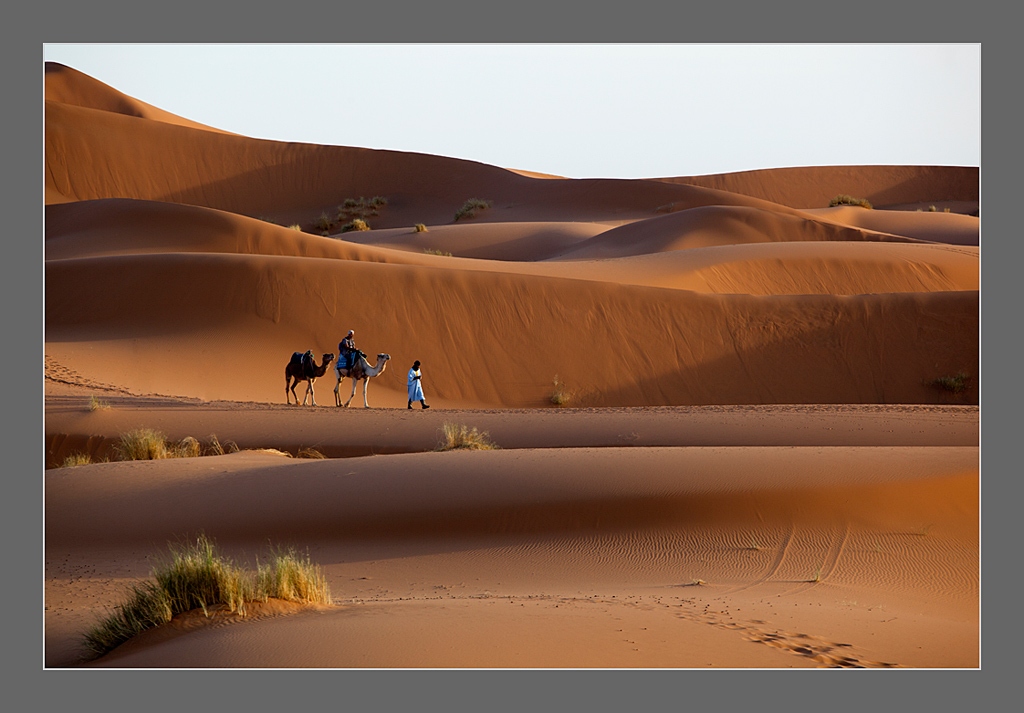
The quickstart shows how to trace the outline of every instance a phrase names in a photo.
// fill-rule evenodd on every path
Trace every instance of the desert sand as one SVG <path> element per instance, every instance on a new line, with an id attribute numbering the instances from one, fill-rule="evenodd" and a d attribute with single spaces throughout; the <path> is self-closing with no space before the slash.
<path id="1" fill-rule="evenodd" d="M 425 154 L 257 140 L 199 124 L 145 104 L 71 68 L 48 62 L 45 74 L 45 666 L 136 668 L 980 668 L 979 200 L 977 167 L 855 166 L 784 168 L 711 176 L 634 179 L 571 179 Z M 269 544 L 305 551 L 326 573 L 334 601 L 313 607 L 272 601 L 247 617 L 185 615 L 90 662 L 80 660 L 82 634 L 151 572 L 153 557 L 202 531 L 237 562 L 253 564 Z M 332 364 L 313 385 L 315 404 L 286 404 L 284 369 L 294 351 L 333 355 L 350 328 L 360 349 L 387 365 L 364 389 L 342 381 L 337 407 Z M 120 463 L 112 448 L 121 434 L 141 427 L 239 446 L 226 455 Z M 485 430 L 499 450 L 435 452 L 448 421 Z M 406 372 L 419 359 L 429 410 L 407 408 Z M 828 205 L 839 193 L 869 200 L 874 208 Z M 454 217 L 472 197 L 491 203 L 469 218 Z M 944 390 L 937 379 L 965 374 L 964 390 Z M 62 467 L 76 453 L 90 456 L 91 464 Z M 345 231 L 355 217 L 372 229 Z"/>

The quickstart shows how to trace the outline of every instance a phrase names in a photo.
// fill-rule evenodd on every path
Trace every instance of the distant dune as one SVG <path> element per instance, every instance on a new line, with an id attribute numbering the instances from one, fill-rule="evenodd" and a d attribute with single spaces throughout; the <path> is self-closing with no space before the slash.
<path id="1" fill-rule="evenodd" d="M 427 154 L 259 140 L 193 122 L 145 104 L 69 67 L 47 63 L 45 123 L 46 665 L 77 666 L 75 647 L 83 629 L 148 572 L 148 556 L 174 540 L 204 530 L 242 560 L 272 539 L 302 547 L 324 566 L 336 598 L 333 607 L 270 611 L 246 626 L 208 628 L 200 613 L 123 647 L 95 664 L 132 667 L 600 667 L 657 668 L 855 666 L 977 667 L 978 663 L 978 418 L 980 262 L 978 167 L 883 166 L 781 168 L 713 176 L 637 179 L 571 179 Z M 333 367 L 312 384 L 317 407 L 285 405 L 284 369 L 294 351 L 333 355 L 349 328 L 370 360 L 386 354 L 386 370 L 356 391 L 344 380 L 336 409 Z M 140 427 L 240 444 L 242 453 L 144 463 L 107 462 L 121 433 Z M 503 448 L 471 454 L 431 452 L 447 419 L 487 428 Z M 429 411 L 407 409 L 406 372 L 419 359 Z M 328 458 L 305 462 L 256 448 L 318 449 Z M 827 206 L 838 193 L 866 199 L 875 207 Z M 76 452 L 92 458 L 90 465 L 58 468 Z M 488 202 L 470 216 L 457 214 L 473 198 Z"/>

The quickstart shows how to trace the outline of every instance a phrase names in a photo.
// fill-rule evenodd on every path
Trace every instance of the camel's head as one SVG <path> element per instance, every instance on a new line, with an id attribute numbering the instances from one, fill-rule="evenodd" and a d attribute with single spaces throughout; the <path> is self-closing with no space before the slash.
<path id="1" fill-rule="evenodd" d="M 378 365 L 391 359 L 390 355 L 385 353 L 379 353 L 377 357 Z"/>
<path id="2" fill-rule="evenodd" d="M 322 364 L 326 365 L 331 362 L 334 358 L 334 353 L 324 353 L 322 359 Z"/>

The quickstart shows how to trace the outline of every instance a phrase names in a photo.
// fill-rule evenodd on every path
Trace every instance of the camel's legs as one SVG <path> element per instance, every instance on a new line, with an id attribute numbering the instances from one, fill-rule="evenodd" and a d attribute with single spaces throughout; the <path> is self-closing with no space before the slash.
<path id="1" fill-rule="evenodd" d="M 347 407 L 351 401 L 355 394 L 358 381 L 357 379 L 352 379 L 352 391 L 349 399 L 345 402 L 344 406 Z"/>
<path id="2" fill-rule="evenodd" d="M 291 384 L 291 377 L 286 376 L 286 403 L 291 405 L 290 395 L 295 397 L 295 405 L 298 405 L 297 395 L 294 390 L 295 384 Z"/>
<path id="3" fill-rule="evenodd" d="M 303 400 L 303 406 L 305 406 L 307 398 L 311 399 L 311 405 L 315 407 L 315 397 L 313 393 L 313 379 L 307 379 L 307 388 L 306 393 Z"/>
<path id="4" fill-rule="evenodd" d="M 345 377 L 336 369 L 335 371 L 336 381 L 334 389 L 335 400 L 338 407 L 342 406 L 339 390 L 341 383 Z"/>
<path id="5" fill-rule="evenodd" d="M 367 390 L 369 379 L 364 379 L 363 383 L 364 387 L 363 389 L 364 401 L 364 408 L 369 408 L 367 400 Z"/>

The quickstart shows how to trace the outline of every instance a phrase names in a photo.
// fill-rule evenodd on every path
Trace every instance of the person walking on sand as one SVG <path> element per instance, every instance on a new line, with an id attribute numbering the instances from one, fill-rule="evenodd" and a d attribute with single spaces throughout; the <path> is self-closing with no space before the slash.
<path id="1" fill-rule="evenodd" d="M 421 384 L 421 373 L 420 369 L 421 363 L 417 359 L 414 363 L 408 374 L 407 384 L 408 388 L 408 409 L 413 409 L 412 405 L 413 401 L 420 401 L 422 410 L 430 407 L 426 403 Z"/>

